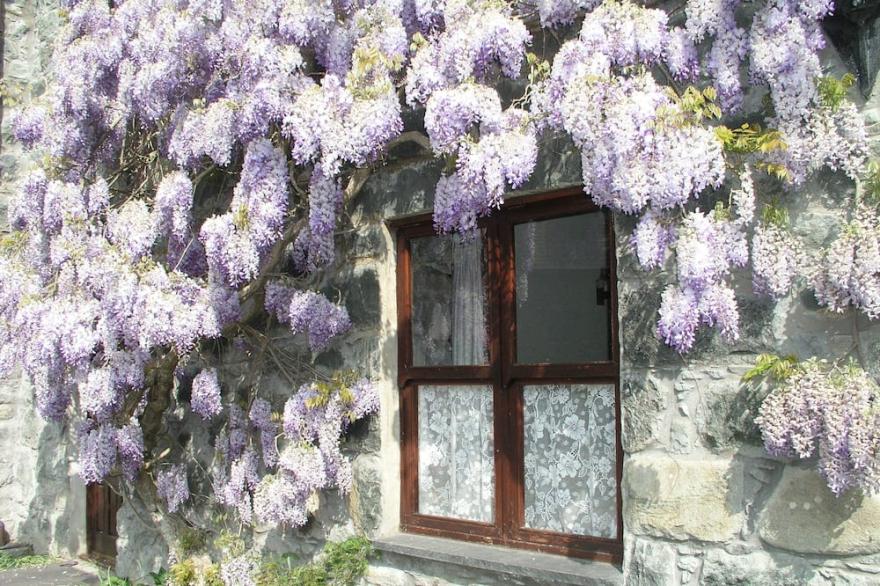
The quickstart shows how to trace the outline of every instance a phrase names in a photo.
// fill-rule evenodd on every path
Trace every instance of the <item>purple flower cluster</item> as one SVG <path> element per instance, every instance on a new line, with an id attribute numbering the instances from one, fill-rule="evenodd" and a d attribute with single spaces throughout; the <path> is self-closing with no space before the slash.
<path id="1" fill-rule="evenodd" d="M 203 370 L 196 375 L 192 383 L 191 400 L 191 409 L 204 420 L 208 420 L 218 415 L 222 412 L 221 396 L 221 389 L 216 368 L 212 368 Z"/>
<path id="2" fill-rule="evenodd" d="M 337 388 L 314 384 L 304 385 L 285 404 L 283 422 L 284 435 L 287 444 L 280 453 L 277 473 L 263 477 L 254 494 L 254 511 L 260 522 L 296 526 L 305 525 L 308 515 L 308 499 L 317 491 L 334 487 L 347 493 L 352 481 L 351 463 L 340 451 L 340 437 L 352 422 L 376 412 L 379 406 L 378 394 L 371 382 L 362 379 L 347 387 Z"/>
<path id="3" fill-rule="evenodd" d="M 294 333 L 307 333 L 310 348 L 315 352 L 320 352 L 327 348 L 332 339 L 346 332 L 352 325 L 347 311 L 344 307 L 333 304 L 323 295 L 310 291 L 297 291 L 273 282 L 268 288 L 265 303 L 266 310 L 275 315 L 280 322 L 289 325 Z"/>
<path id="4" fill-rule="evenodd" d="M 788 294 L 796 279 L 801 273 L 805 258 L 801 244 L 791 232 L 776 225 L 775 224 L 757 226 L 752 241 L 751 255 L 753 278 L 753 289 L 758 294 L 765 295 L 778 300 Z"/>
<path id="5" fill-rule="evenodd" d="M 725 280 L 733 266 L 744 266 L 748 259 L 748 250 L 745 235 L 735 224 L 697 211 L 687 215 L 680 229 L 676 246 L 676 255 L 678 284 L 669 286 L 663 293 L 657 330 L 658 335 L 666 343 L 681 353 L 689 351 L 693 345 L 697 328 L 701 323 L 718 329 L 727 340 L 736 340 L 739 335 L 739 313 L 733 290 Z"/>
<path id="6" fill-rule="evenodd" d="M 870 375 L 855 366 L 831 367 L 822 362 L 812 360 L 800 365 L 798 371 L 765 398 L 756 421 L 762 431 L 765 447 L 770 454 L 788 458 L 808 458 L 818 453 L 818 468 L 831 490 L 838 496 L 850 489 L 858 487 L 869 493 L 880 492 L 880 389 Z"/>
<path id="7" fill-rule="evenodd" d="M 154 224 L 149 210 L 143 200 L 131 200 L 121 207 L 110 212 L 107 223 L 108 240 L 117 246 L 133 260 L 137 260 L 149 253 L 157 236 Z"/>
<path id="8" fill-rule="evenodd" d="M 776 0 L 767 3 L 755 16 L 750 35 L 751 52 L 750 74 L 753 81 L 768 84 L 775 114 L 769 124 L 781 131 L 787 146 L 785 150 L 774 154 L 773 159 L 787 168 L 794 183 L 800 184 L 813 172 L 825 165 L 845 171 L 854 178 L 865 161 L 867 148 L 864 124 L 853 105 L 847 102 L 835 109 L 822 105 L 815 82 L 822 74 L 818 53 L 825 47 L 825 37 L 819 21 L 831 11 L 833 3 L 822 0 L 807 2 L 788 0 Z"/>
<path id="9" fill-rule="evenodd" d="M 143 432 L 139 424 L 134 419 L 132 422 L 118 429 L 116 433 L 116 441 L 120 466 L 124 476 L 129 481 L 133 481 L 137 476 L 144 462 L 144 445 Z"/>
<path id="10" fill-rule="evenodd" d="M 287 211 L 288 197 L 287 161 L 283 151 L 272 146 L 271 141 L 260 139 L 250 143 L 247 148 L 240 180 L 236 187 L 229 212 L 209 219 L 202 225 L 201 236 L 210 269 L 231 286 L 238 286 L 254 278 L 258 272 L 262 257 L 267 250 L 278 238 Z"/>
<path id="11" fill-rule="evenodd" d="M 877 210 L 865 206 L 859 212 L 853 222 L 843 228 L 842 232 L 827 248 L 819 260 L 817 269 L 812 279 L 816 297 L 819 302 L 833 312 L 840 313 L 852 306 L 863 312 L 872 319 L 880 318 L 880 219 L 877 214 Z"/>
<path id="12" fill-rule="evenodd" d="M 160 183 L 156 192 L 154 211 L 157 231 L 179 241 L 184 241 L 189 234 L 193 199 L 193 184 L 183 171 L 175 171 L 165 176 Z"/>
<path id="13" fill-rule="evenodd" d="M 250 553 L 246 553 L 241 555 L 224 560 L 221 565 L 220 574 L 224 584 L 228 586 L 256 586 L 257 583 L 256 578 L 259 572 L 260 567 L 258 557 Z"/>
<path id="14" fill-rule="evenodd" d="M 117 461 L 116 430 L 111 424 L 106 423 L 94 428 L 83 427 L 79 433 L 79 463 L 80 469 L 79 474 L 85 484 L 92 484 L 100 482 L 111 472 Z"/>
<path id="15" fill-rule="evenodd" d="M 412 60 L 406 86 L 407 101 L 411 105 L 425 102 L 438 90 L 454 87 L 473 78 L 479 82 L 485 80 L 493 71 L 492 65 L 497 64 L 504 75 L 513 79 L 520 74 L 526 47 L 531 43 L 531 37 L 522 20 L 513 15 L 509 7 L 502 3 L 475 4 L 460 2 L 449 2 L 444 5 L 443 19 L 448 25 L 446 29 L 429 35 Z"/>
<path id="16" fill-rule="evenodd" d="M 642 216 L 634 230 L 630 241 L 641 266 L 646 269 L 655 269 L 661 267 L 664 263 L 669 246 L 675 242 L 676 230 L 669 223 L 664 221 L 663 217 L 649 208 Z"/>
<path id="17" fill-rule="evenodd" d="M 365 92 L 356 92 L 335 76 L 328 74 L 320 85 L 313 85 L 300 93 L 289 109 L 283 123 L 284 134 L 293 142 L 291 153 L 295 161 L 301 164 L 316 162 L 326 176 L 336 177 L 343 163 L 361 165 L 373 159 L 384 147 L 386 143 L 401 132 L 400 104 L 390 84 L 382 84 Z"/>
<path id="18" fill-rule="evenodd" d="M 180 508 L 190 497 L 189 484 L 188 486 L 186 466 L 183 464 L 175 464 L 159 471 L 157 475 L 156 482 L 157 493 L 159 497 L 163 499 L 169 512 L 173 513 L 177 512 Z"/>
<path id="19" fill-rule="evenodd" d="M 342 190 L 337 180 L 324 175 L 320 167 L 316 167 L 310 179 L 309 200 L 309 227 L 300 234 L 295 246 L 297 268 L 309 273 L 320 267 L 331 264 L 335 256 L 335 232 L 337 217 L 342 205 Z"/>
<path id="20" fill-rule="evenodd" d="M 44 109 L 39 107 L 33 107 L 16 112 L 11 123 L 11 131 L 13 137 L 27 148 L 33 148 L 41 141 L 44 135 L 46 122 L 46 113 Z"/>
<path id="21" fill-rule="evenodd" d="M 279 432 L 279 425 L 272 420 L 272 410 L 269 402 L 262 398 L 258 398 L 253 401 L 249 414 L 249 418 L 254 427 L 260 432 L 260 438 L 263 461 L 267 468 L 273 468 L 277 465 L 278 459 L 278 451 L 276 443 L 276 437 Z"/>
<path id="22" fill-rule="evenodd" d="M 352 325 L 347 311 L 344 307 L 333 304 L 322 295 L 309 291 L 299 291 L 293 294 L 286 319 L 294 333 L 307 333 L 310 348 L 315 352 L 319 352 L 327 348 L 332 339 L 346 332 Z"/>
<path id="23" fill-rule="evenodd" d="M 529 178 L 536 164 L 538 147 L 535 129 L 526 111 L 510 108 L 501 115 L 496 127 L 484 120 L 481 126 L 481 137 L 479 142 L 460 137 L 455 147 L 458 155 L 456 172 L 440 179 L 437 186 L 435 196 L 434 226 L 441 232 L 457 231 L 468 234 L 476 230 L 476 221 L 502 205 L 505 187 L 518 188 Z"/>

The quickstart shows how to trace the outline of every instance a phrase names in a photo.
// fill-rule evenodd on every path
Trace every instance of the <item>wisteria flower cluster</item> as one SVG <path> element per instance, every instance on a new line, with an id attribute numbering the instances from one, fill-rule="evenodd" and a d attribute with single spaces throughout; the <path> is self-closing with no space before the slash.
<path id="1" fill-rule="evenodd" d="M 705 214 L 697 210 L 686 217 L 676 244 L 677 270 L 679 285 L 670 285 L 663 293 L 657 330 L 659 336 L 668 344 L 681 352 L 687 352 L 693 346 L 697 327 L 701 323 L 718 328 L 722 335 L 730 341 L 739 337 L 739 314 L 733 289 L 725 280 L 732 268 L 744 266 L 749 258 L 745 234 L 734 223 L 717 218 L 715 214 Z"/>
<path id="2" fill-rule="evenodd" d="M 834 494 L 841 495 L 850 488 L 859 487 L 872 494 L 880 491 L 880 388 L 871 376 L 855 365 L 834 366 L 817 360 L 811 360 L 798 365 L 793 373 L 782 383 L 772 390 L 763 403 L 756 421 L 762 431 L 765 447 L 771 454 L 782 457 L 803 459 L 818 455 L 818 469 Z"/>
<path id="3" fill-rule="evenodd" d="M 789 230 L 776 224 L 769 223 L 756 227 L 752 243 L 751 256 L 753 275 L 753 287 L 755 292 L 776 299 L 784 297 L 791 289 L 798 277 L 804 273 L 805 255 L 802 244 Z"/>
<path id="4" fill-rule="evenodd" d="M 817 301 L 833 312 L 840 313 L 849 307 L 855 307 L 873 319 L 880 317 L 880 217 L 876 208 L 862 205 L 853 221 L 844 227 L 839 235 L 830 245 L 816 264 L 817 268 L 813 276 L 813 284 Z"/>
<path id="5" fill-rule="evenodd" d="M 81 475 L 86 482 L 99 482 L 118 465 L 128 479 L 136 476 L 145 458 L 139 422 L 149 395 L 144 370 L 185 361 L 202 340 L 219 337 L 241 317 L 240 290 L 257 277 L 291 220 L 291 170 L 295 163 L 324 162 L 303 205 L 309 209 L 313 259 L 332 257 L 332 237 L 341 200 L 340 164 L 366 164 L 400 130 L 399 107 L 389 75 L 401 69 L 407 48 L 402 16 L 385 6 L 343 8 L 350 20 L 329 18 L 328 31 L 338 41 L 297 33 L 300 14 L 273 1 L 214 3 L 159 0 L 119 3 L 86 0 L 67 3 L 66 23 L 53 58 L 53 83 L 44 103 L 16 114 L 12 133 L 21 143 L 44 157 L 25 177 L 8 213 L 13 232 L 2 243 L 0 298 L 0 368 L 5 374 L 20 365 L 34 386 L 37 408 L 45 418 L 63 419 L 75 404 L 83 423 L 80 434 Z M 348 328 L 348 315 L 316 294 L 307 293 L 309 306 L 323 312 L 296 322 L 317 348 Z M 208 368 L 194 379 L 191 408 L 205 420 L 221 415 L 222 407 L 217 371 Z M 339 77 L 316 81 L 306 73 L 303 52 L 317 51 L 325 66 L 337 61 Z M 235 175 L 231 199 L 204 193 L 203 179 Z M 368 66 L 366 56 L 379 49 L 390 58 L 385 65 Z M 323 96 L 321 108 L 310 110 L 297 106 L 312 94 Z M 326 127 L 312 152 L 303 132 Z M 282 129 L 292 149 L 285 150 L 280 139 Z M 334 112 L 324 106 L 331 102 L 343 105 Z M 357 63 L 357 76 L 344 74 Z"/>
<path id="6" fill-rule="evenodd" d="M 215 464 L 213 480 L 218 501 L 237 511 L 241 522 L 248 524 L 283 525 L 297 527 L 305 524 L 309 516 L 308 501 L 318 491 L 335 487 L 344 493 L 350 489 L 352 480 L 351 461 L 341 452 L 341 438 L 351 424 L 377 411 L 379 407 L 378 394 L 373 384 L 366 380 L 343 377 L 329 381 L 303 385 L 284 405 L 283 415 L 273 415 L 270 403 L 261 397 L 254 400 L 246 418 L 240 407 L 232 404 L 226 429 L 215 445 L 219 459 Z"/>
<path id="7" fill-rule="evenodd" d="M 448 164 L 436 187 L 434 224 L 439 231 L 473 233 L 478 221 L 502 203 L 508 190 L 525 187 L 536 166 L 540 138 L 556 133 L 568 136 L 580 151 L 585 193 L 605 209 L 640 217 L 632 240 L 639 262 L 649 270 L 674 265 L 676 278 L 663 295 L 657 333 L 680 353 L 691 349 L 699 327 L 717 328 L 728 340 L 738 337 L 739 314 L 730 274 L 752 255 L 756 290 L 777 298 L 787 290 L 798 269 L 785 256 L 788 236 L 761 227 L 749 247 L 749 235 L 761 201 L 752 174 L 771 167 L 795 186 L 824 166 L 857 176 L 867 153 L 866 130 L 854 106 L 820 92 L 821 21 L 834 7 L 829 0 L 770 0 L 744 10 L 740 0 L 688 0 L 683 27 L 671 25 L 667 11 L 627 0 L 419 1 L 144 0 L 138 1 L 69 0 L 52 63 L 53 81 L 42 102 L 13 116 L 12 134 L 35 155 L 8 212 L 12 232 L 0 241 L 0 375 L 20 367 L 33 385 L 37 409 L 46 418 L 80 417 L 80 467 L 85 481 L 98 482 L 116 467 L 133 479 L 145 458 L 140 425 L 159 375 L 189 363 L 205 341 L 238 335 L 263 310 L 306 339 L 315 354 L 352 326 L 346 310 L 297 280 L 333 265 L 335 232 L 354 169 L 379 164 L 404 130 L 404 107 L 422 112 L 430 150 Z M 223 408 L 217 374 L 208 369 L 197 376 L 190 408 L 204 419 L 226 417 L 224 436 L 216 442 L 226 461 L 216 496 L 249 518 L 281 519 L 277 503 L 292 502 L 286 521 L 302 518 L 302 495 L 325 486 L 348 486 L 350 470 L 334 450 L 347 417 L 373 411 L 358 403 L 358 393 L 292 411 L 327 425 L 285 425 L 286 446 L 266 404 Z M 814 283 L 819 301 L 836 311 L 851 306 L 878 317 L 876 220 L 860 215 L 831 247 Z M 766 88 L 772 108 L 765 125 L 778 130 L 786 148 L 746 148 L 718 126 L 722 112 L 743 117 L 745 83 Z M 549 63 L 529 52 L 536 30 L 525 23 L 536 12 L 542 28 L 579 24 Z M 708 213 L 702 199 L 728 191 L 729 204 Z M 680 86 L 699 83 L 706 103 L 696 104 Z M 291 250 L 297 274 L 277 277 Z M 510 97 L 510 87 L 525 87 L 521 97 Z"/>
<path id="8" fill-rule="evenodd" d="M 173 465 L 159 471 L 157 477 L 156 484 L 158 496 L 163 499 L 166 504 L 168 511 L 172 513 L 177 512 L 184 503 L 189 500 L 190 494 L 187 476 L 186 467 L 183 463 Z"/>

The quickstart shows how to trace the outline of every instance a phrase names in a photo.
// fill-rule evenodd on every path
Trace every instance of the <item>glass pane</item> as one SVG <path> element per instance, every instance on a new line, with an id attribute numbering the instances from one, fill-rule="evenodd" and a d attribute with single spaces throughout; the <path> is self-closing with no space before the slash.
<path id="1" fill-rule="evenodd" d="M 485 522 L 492 522 L 494 518 L 494 479 L 493 394 L 491 386 L 437 386 L 425 385 L 418 388 L 419 500 L 419 513 Z"/>
<path id="2" fill-rule="evenodd" d="M 481 365 L 487 362 L 487 333 L 485 317 L 486 263 L 481 238 L 464 239 L 457 235 L 416 238 L 411 241 L 412 267 L 412 329 L 414 366 Z"/>
<path id="3" fill-rule="evenodd" d="M 602 213 L 587 214 L 515 225 L 517 363 L 578 363 L 610 360 L 608 277 L 605 219 Z"/>
<path id="4" fill-rule="evenodd" d="M 617 536 L 615 414 L 614 386 L 610 385 L 544 385 L 524 387 L 524 399 L 525 524 L 530 528 L 575 534 L 611 538 Z"/>

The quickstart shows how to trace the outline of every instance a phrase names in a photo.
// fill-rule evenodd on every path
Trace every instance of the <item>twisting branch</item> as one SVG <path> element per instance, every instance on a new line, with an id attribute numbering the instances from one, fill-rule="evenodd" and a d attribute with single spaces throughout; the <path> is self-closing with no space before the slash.
<path id="1" fill-rule="evenodd" d="M 408 142 L 413 142 L 426 150 L 432 150 L 430 141 L 426 135 L 417 131 L 408 131 L 403 133 L 388 143 L 386 151 L 387 149 L 389 151 L 395 147 Z"/>
<path id="2" fill-rule="evenodd" d="M 274 244 L 270 251 L 264 264 L 256 278 L 242 289 L 239 295 L 239 300 L 243 303 L 254 297 L 257 293 L 261 292 L 270 276 L 274 271 L 278 264 L 283 260 L 286 247 L 293 242 L 297 234 L 305 227 L 306 219 L 301 217 L 300 219 L 292 222 L 286 227 L 282 234 L 280 239 Z"/>

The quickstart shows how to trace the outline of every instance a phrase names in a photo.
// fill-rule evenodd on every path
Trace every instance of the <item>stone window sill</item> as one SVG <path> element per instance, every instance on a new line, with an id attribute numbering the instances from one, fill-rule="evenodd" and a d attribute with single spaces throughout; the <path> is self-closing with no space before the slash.
<path id="1" fill-rule="evenodd" d="M 375 565 L 424 574 L 462 583 L 472 583 L 475 579 L 482 584 L 519 584 L 526 585 L 549 584 L 564 584 L 596 586 L 615 586 L 624 584 L 622 569 L 612 564 L 493 545 L 481 544 L 427 536 L 402 533 L 374 540 L 373 545 L 382 555 Z"/>

